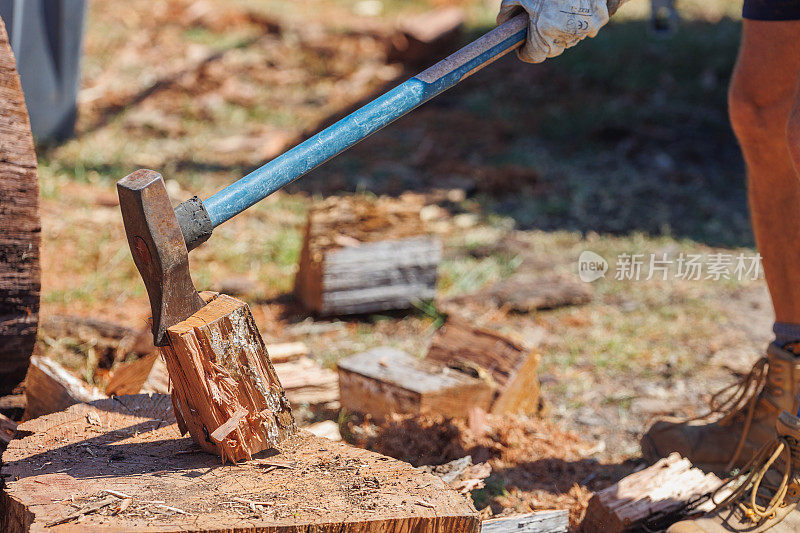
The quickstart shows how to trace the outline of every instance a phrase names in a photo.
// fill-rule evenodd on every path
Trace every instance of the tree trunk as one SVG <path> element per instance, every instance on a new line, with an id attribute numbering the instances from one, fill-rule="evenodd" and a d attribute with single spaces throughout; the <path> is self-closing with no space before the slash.
<path id="1" fill-rule="evenodd" d="M 37 163 L 25 102 L 16 69 L 16 65 L 3 22 L 0 20 L 0 395 L 8 394 L 25 378 L 36 337 L 39 308 L 40 278 L 39 253 L 41 228 L 39 214 Z"/>

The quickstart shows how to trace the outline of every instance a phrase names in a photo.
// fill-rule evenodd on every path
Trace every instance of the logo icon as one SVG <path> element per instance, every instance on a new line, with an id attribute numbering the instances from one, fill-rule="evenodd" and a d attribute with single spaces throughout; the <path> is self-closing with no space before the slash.
<path id="1" fill-rule="evenodd" d="M 595 281 L 600 278 L 604 278 L 608 268 L 608 263 L 603 257 L 596 253 L 591 251 L 585 250 L 580 255 L 578 261 L 578 273 L 581 280 L 588 283 Z"/>

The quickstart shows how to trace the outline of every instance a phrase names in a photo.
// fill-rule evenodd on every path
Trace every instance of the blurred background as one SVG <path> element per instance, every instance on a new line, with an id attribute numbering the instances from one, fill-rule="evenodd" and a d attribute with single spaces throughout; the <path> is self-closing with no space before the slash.
<path id="1" fill-rule="evenodd" d="M 291 294 L 309 208 L 321 199 L 352 194 L 413 198 L 426 206 L 423 220 L 445 245 L 438 271 L 437 302 L 468 295 L 514 276 L 576 275 L 576 260 L 583 250 L 595 251 L 613 264 L 606 277 L 592 284 L 589 303 L 511 313 L 501 305 L 473 319 L 537 342 L 542 356 L 539 372 L 551 424 L 592 446 L 544 467 L 531 456 L 562 453 L 557 444 L 546 452 L 531 450 L 521 472 L 558 471 L 557 482 L 539 483 L 533 475 L 497 474 L 478 497 L 483 506 L 541 506 L 562 497 L 579 509 L 593 483 L 614 477 L 605 465 L 635 464 L 639 435 L 655 415 L 702 413 L 705 394 L 749 368 L 769 338 L 772 316 L 763 280 L 614 280 L 613 263 L 618 254 L 753 254 L 743 164 L 726 115 L 726 91 L 739 40 L 741 2 L 728 0 L 677 0 L 681 21 L 674 34 L 654 34 L 647 0 L 632 0 L 597 37 L 542 65 L 529 65 L 507 56 L 346 153 L 218 228 L 210 241 L 191 254 L 195 285 L 240 296 L 250 304 L 267 343 L 303 341 L 318 364 L 331 369 L 339 358 L 377 346 L 392 346 L 420 356 L 443 319 L 444 307 L 422 304 L 409 311 L 320 319 L 301 311 Z M 480 0 L 91 0 L 86 3 L 74 129 L 63 124 L 37 141 L 42 207 L 42 318 L 38 350 L 100 387 L 114 365 L 138 355 L 118 354 L 98 366 L 96 344 L 47 331 L 55 316 L 94 318 L 141 330 L 149 313 L 147 297 L 125 241 L 114 183 L 140 166 L 160 171 L 176 204 L 197 193 L 202 199 L 494 26 L 498 2 Z M 434 40 L 414 44 L 414 35 L 436 33 Z M 311 412 L 308 420 L 346 417 Z"/>

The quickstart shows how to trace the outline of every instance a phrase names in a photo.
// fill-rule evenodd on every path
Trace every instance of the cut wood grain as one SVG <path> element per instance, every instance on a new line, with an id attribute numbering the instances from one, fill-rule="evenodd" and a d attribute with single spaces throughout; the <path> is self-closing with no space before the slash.
<path id="1" fill-rule="evenodd" d="M 707 474 L 692 466 L 691 462 L 678 454 L 674 453 L 649 467 L 626 477 L 617 483 L 598 492 L 591 499 L 581 526 L 586 533 L 616 533 L 641 529 L 645 521 L 657 515 L 677 510 L 698 496 L 702 496 L 719 488 L 723 481 L 711 472 Z"/>
<path id="2" fill-rule="evenodd" d="M 513 516 L 487 520 L 482 523 L 481 533 L 565 533 L 568 531 L 569 519 L 569 512 L 566 510 L 545 510 L 518 516 Z"/>
<path id="3" fill-rule="evenodd" d="M 486 380 L 475 378 L 443 366 L 415 358 L 401 351 L 390 348 L 377 348 L 372 350 L 344 358 L 338 364 L 340 396 L 341 407 L 382 419 L 393 413 L 433 413 L 451 417 L 467 417 L 470 408 L 477 407 L 488 409 L 494 395 L 494 389 Z"/>
<path id="4" fill-rule="evenodd" d="M 56 362 L 46 357 L 33 356 L 25 381 L 25 392 L 27 403 L 25 414 L 26 421 L 44 415 L 60 411 L 76 403 L 92 401 L 106 397 L 101 392 L 73 375 Z"/>
<path id="5" fill-rule="evenodd" d="M 477 328 L 461 320 L 449 318 L 434 337 L 424 360 L 459 369 L 465 372 L 489 379 L 496 385 L 496 395 L 487 411 L 495 414 L 512 413 L 535 415 L 539 414 L 542 408 L 539 381 L 537 371 L 540 357 L 537 351 L 528 347 L 524 343 L 499 332 L 483 328 Z"/>
<path id="6" fill-rule="evenodd" d="M 411 308 L 418 301 L 432 299 L 435 295 L 437 268 L 442 256 L 441 242 L 436 238 L 427 236 L 418 212 L 423 205 L 415 196 L 412 200 L 380 198 L 347 197 L 328 199 L 313 208 L 309 215 L 295 283 L 295 295 L 306 309 L 322 316 L 353 314 Z"/>
<path id="7" fill-rule="evenodd" d="M 247 304 L 229 296 L 203 293 L 207 304 L 192 316 L 167 329 L 168 345 L 161 348 L 173 386 L 172 396 L 179 420 L 199 446 L 210 453 L 217 453 L 225 460 L 238 461 L 251 458 L 252 454 L 274 446 L 295 432 L 296 427 L 289 403 L 267 354 L 266 348 Z M 210 437 L 222 426 L 236 417 L 235 428 L 220 441 Z M 243 408 L 248 415 L 239 416 Z"/>
<path id="8" fill-rule="evenodd" d="M 37 167 L 37 161 L 25 102 L 18 76 L 15 60 L 4 24 L 0 21 L 0 396 L 9 394 L 25 377 L 37 335 L 40 287 L 40 224 Z"/>
<path id="9" fill-rule="evenodd" d="M 319 363 L 307 357 L 302 357 L 293 361 L 275 364 L 274 369 L 285 391 L 286 396 L 293 405 L 303 404 L 315 405 L 338 401 L 339 397 L 338 377 L 336 372 L 330 369 L 322 367 Z"/>
<path id="10" fill-rule="evenodd" d="M 480 525 L 474 507 L 441 480 L 400 461 L 301 432 L 280 443 L 272 455 L 258 454 L 250 462 L 222 465 L 218 459 L 199 451 L 190 439 L 180 437 L 168 395 L 136 395 L 84 404 L 20 425 L 24 438 L 12 440 L 3 456 L 2 477 L 7 481 L 0 500 L 0 531 L 11 533 L 46 530 L 55 533 L 70 531 L 114 532 L 118 531 L 203 532 L 312 533 L 478 533 Z M 90 419 L 98 421 L 99 426 L 86 423 Z M 104 499 L 116 498 L 110 505 Z"/>
<path id="11" fill-rule="evenodd" d="M 165 363 L 163 359 L 157 351 L 133 361 L 120 364 L 112 370 L 110 377 L 105 389 L 106 395 L 116 395 L 135 394 L 142 392 L 169 393 L 169 378 Z"/>

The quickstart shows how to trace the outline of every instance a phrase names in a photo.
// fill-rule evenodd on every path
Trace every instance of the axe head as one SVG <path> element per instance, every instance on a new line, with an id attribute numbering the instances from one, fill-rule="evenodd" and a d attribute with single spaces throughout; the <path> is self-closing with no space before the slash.
<path id="1" fill-rule="evenodd" d="M 177 218 L 170 201 L 161 175 L 153 171 L 142 169 L 127 176 L 117 183 L 123 222 L 134 261 L 143 279 L 150 301 L 152 313 L 152 330 L 156 347 L 167 344 L 166 329 L 189 317 L 204 305 L 192 281 L 189 270 L 188 250 Z"/>

